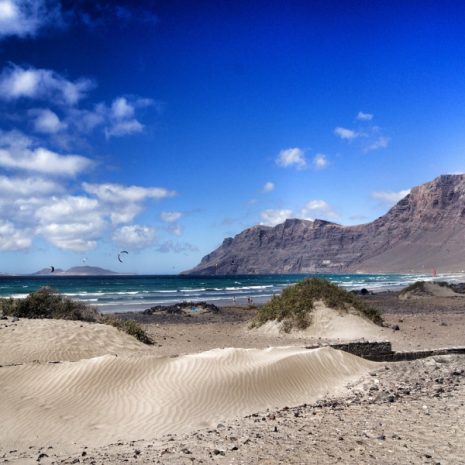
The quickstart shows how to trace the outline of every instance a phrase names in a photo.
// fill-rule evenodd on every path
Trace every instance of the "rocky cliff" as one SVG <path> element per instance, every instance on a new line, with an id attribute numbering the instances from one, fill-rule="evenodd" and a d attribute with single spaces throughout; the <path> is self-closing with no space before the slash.
<path id="1" fill-rule="evenodd" d="M 352 226 L 345 226 L 321 220 L 310 221 L 297 219 L 289 219 L 275 227 L 255 226 L 245 230 L 233 238 L 227 238 L 220 247 L 203 258 L 200 264 L 186 274 L 211 275 L 282 273 L 389 272 L 417 272 L 430 271 L 434 268 L 438 271 L 461 271 L 465 269 L 465 175 L 443 175 L 430 182 L 412 189 L 410 194 L 401 200 L 383 216 L 368 224 Z"/>

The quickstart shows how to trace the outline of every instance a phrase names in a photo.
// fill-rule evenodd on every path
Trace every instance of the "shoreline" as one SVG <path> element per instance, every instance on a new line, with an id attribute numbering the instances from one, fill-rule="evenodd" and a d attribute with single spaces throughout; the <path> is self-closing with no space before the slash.
<path id="1" fill-rule="evenodd" d="M 207 312 L 194 315 L 126 313 L 118 316 L 138 321 L 155 341 L 155 346 L 143 346 L 133 338 L 109 326 L 77 321 L 10 319 L 0 321 L 0 377 L 6 397 L 0 403 L 0 413 L 6 425 L 0 457 L 14 464 L 84 463 L 89 465 L 162 463 L 174 465 L 232 463 L 298 465 L 316 456 L 320 465 L 339 463 L 373 465 L 409 462 L 413 464 L 460 463 L 465 453 L 465 373 L 463 355 L 439 354 L 413 361 L 375 362 L 368 366 L 356 356 L 326 346 L 327 339 L 300 334 L 274 334 L 248 330 L 248 322 L 255 316 L 256 306 L 237 305 L 221 307 L 220 312 Z M 381 338 L 391 342 L 393 351 L 415 353 L 454 346 L 465 346 L 465 296 L 399 300 L 399 292 L 387 291 L 361 296 L 363 301 L 379 308 L 387 324 L 379 330 Z M 319 382 L 338 388 L 318 390 Z M 164 396 L 173 403 L 164 407 Z M 286 392 L 295 392 L 295 396 L 286 397 Z M 302 348 L 313 345 L 313 351 Z"/>

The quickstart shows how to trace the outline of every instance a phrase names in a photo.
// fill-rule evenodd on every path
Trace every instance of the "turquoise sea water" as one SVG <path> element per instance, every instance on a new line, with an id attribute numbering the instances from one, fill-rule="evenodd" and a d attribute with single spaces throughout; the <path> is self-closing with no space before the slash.
<path id="1" fill-rule="evenodd" d="M 317 275 L 249 275 L 245 276 L 207 277 L 138 275 L 134 276 L 78 276 L 74 277 L 60 276 L 0 276 L 0 297 L 11 297 L 22 298 L 43 286 L 50 286 L 73 299 L 84 301 L 95 306 L 102 312 L 140 311 L 158 304 L 169 304 L 182 301 L 207 301 L 218 304 L 237 303 L 247 303 L 248 297 L 257 303 L 266 301 L 289 285 L 310 276 L 317 276 L 328 279 L 349 290 L 365 288 L 376 291 L 398 288 L 418 280 L 432 280 L 465 281 L 465 276 L 456 274 L 440 275 L 432 279 L 431 275 L 405 274 L 348 274 L 344 275 L 328 274 Z"/>

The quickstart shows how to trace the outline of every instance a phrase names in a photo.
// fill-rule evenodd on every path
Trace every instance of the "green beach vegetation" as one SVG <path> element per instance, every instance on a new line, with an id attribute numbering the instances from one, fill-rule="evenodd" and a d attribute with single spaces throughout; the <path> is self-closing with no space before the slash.
<path id="1" fill-rule="evenodd" d="M 58 293 L 55 289 L 45 286 L 36 291 L 29 294 L 26 298 L 22 299 L 6 298 L 0 299 L 0 311 L 5 316 L 34 319 L 52 319 L 73 320 L 106 324 L 113 326 L 119 330 L 125 332 L 146 344 L 153 344 L 152 340 L 138 323 L 132 320 L 123 320 L 113 316 L 103 316 L 94 308 L 83 302 L 75 301 Z"/>
<path id="2" fill-rule="evenodd" d="M 274 297 L 260 308 L 252 323 L 251 327 L 259 327 L 269 321 L 283 322 L 283 331 L 289 332 L 293 329 L 305 329 L 311 325 L 314 306 L 315 302 L 321 301 L 331 308 L 347 312 L 352 309 L 377 324 L 382 326 L 382 319 L 380 313 L 375 309 L 369 306 L 355 295 L 324 279 L 318 278 L 308 278 L 283 290 L 282 294 Z"/>

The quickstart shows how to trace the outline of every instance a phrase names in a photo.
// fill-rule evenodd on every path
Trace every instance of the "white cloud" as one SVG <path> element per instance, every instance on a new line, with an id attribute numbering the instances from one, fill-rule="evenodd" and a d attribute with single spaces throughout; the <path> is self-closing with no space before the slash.
<path id="1" fill-rule="evenodd" d="M 326 155 L 319 153 L 314 157 L 313 162 L 315 169 L 323 169 L 328 165 L 328 161 Z"/>
<path id="2" fill-rule="evenodd" d="M 38 209 L 36 216 L 39 220 L 46 222 L 65 222 L 75 220 L 78 218 L 82 221 L 87 221 L 91 222 L 97 218 L 100 218 L 100 206 L 97 200 L 82 196 L 68 196 L 60 198 L 53 197 L 48 204 Z"/>
<path id="3" fill-rule="evenodd" d="M 299 148 L 295 147 L 281 150 L 276 160 L 277 165 L 283 167 L 289 167 L 294 166 L 300 170 L 305 169 L 307 165 L 307 162 L 304 155 L 304 151 Z"/>
<path id="4" fill-rule="evenodd" d="M 62 21 L 58 2 L 51 0 L 0 0 L 0 38 L 11 36 L 25 37 L 36 35 L 39 29 L 47 25 L 52 25 L 54 26 L 61 25 Z"/>
<path id="5" fill-rule="evenodd" d="M 379 201 L 383 206 L 387 206 L 389 207 L 395 204 L 410 193 L 410 189 L 402 190 L 398 192 L 374 192 L 371 194 L 373 198 Z"/>
<path id="6" fill-rule="evenodd" d="M 35 131 L 41 133 L 49 134 L 53 134 L 67 128 L 67 124 L 61 122 L 58 116 L 52 111 L 48 109 L 33 109 L 28 112 L 34 119 L 33 126 Z"/>
<path id="7" fill-rule="evenodd" d="M 374 115 L 369 113 L 361 112 L 360 110 L 357 115 L 357 120 L 364 121 L 370 121 L 372 120 Z"/>
<path id="8" fill-rule="evenodd" d="M 52 181 L 40 178 L 24 177 L 9 177 L 0 175 L 0 196 L 5 197 L 27 197 L 39 195 L 48 195 L 62 190 L 61 186 Z"/>
<path id="9" fill-rule="evenodd" d="M 0 219 L 0 251 L 9 251 L 25 249 L 29 247 L 32 243 L 31 236 L 24 230 L 18 230 L 11 222 Z"/>
<path id="10" fill-rule="evenodd" d="M 275 184 L 272 182 L 266 182 L 262 189 L 262 192 L 266 193 L 271 192 L 275 189 Z"/>
<path id="11" fill-rule="evenodd" d="M 114 137 L 118 137 L 142 132 L 145 126 L 134 117 L 136 108 L 141 108 L 153 105 L 154 102 L 150 99 L 144 98 L 137 98 L 117 97 L 112 103 L 111 107 L 108 111 L 108 127 L 105 128 L 105 134 L 107 138 Z"/>
<path id="12" fill-rule="evenodd" d="M 165 212 L 161 212 L 160 216 L 161 220 L 165 222 L 172 223 L 178 221 L 184 215 L 180 212 L 174 211 L 169 212 L 167 211 L 163 211 Z"/>
<path id="13" fill-rule="evenodd" d="M 17 131 L 11 131 L 9 132 L 0 132 L 0 166 L 12 170 L 19 170 L 59 176 L 73 177 L 94 165 L 91 160 L 79 155 L 61 155 L 44 148 L 40 147 L 35 148 L 31 139 Z"/>
<path id="14" fill-rule="evenodd" d="M 284 221 L 292 216 L 292 210 L 286 209 L 277 210 L 273 209 L 269 209 L 262 211 L 260 215 L 262 220 L 263 221 L 259 224 L 271 226 L 276 226 L 276 225 L 284 222 Z"/>
<path id="15" fill-rule="evenodd" d="M 24 68 L 13 64 L 4 69 L 0 76 L 0 98 L 4 100 L 13 100 L 21 98 L 40 99 L 54 102 L 59 104 L 74 105 L 78 103 L 94 85 L 92 80 L 84 78 L 79 79 L 73 82 L 66 79 L 59 74 L 51 70 L 43 69 L 37 69 L 32 67 Z"/>
<path id="16" fill-rule="evenodd" d="M 300 217 L 305 219 L 312 220 L 316 218 L 329 219 L 333 220 L 338 218 L 338 215 L 334 211 L 330 204 L 323 200 L 312 200 L 308 202 L 300 212 Z"/>
<path id="17" fill-rule="evenodd" d="M 129 104 L 128 100 L 124 97 L 119 97 L 114 100 L 111 107 L 111 112 L 113 117 L 117 119 L 132 118 L 134 114 L 134 105 Z"/>
<path id="18" fill-rule="evenodd" d="M 388 147 L 390 140 L 388 137 L 383 136 L 379 136 L 376 140 L 368 144 L 364 149 L 365 152 L 376 150 Z"/>
<path id="19" fill-rule="evenodd" d="M 143 207 L 136 203 L 130 203 L 126 205 L 118 205 L 117 210 L 110 208 L 110 217 L 112 224 L 122 224 L 131 222 L 137 215 L 143 211 Z"/>
<path id="20" fill-rule="evenodd" d="M 52 197 L 47 203 L 36 210 L 35 215 L 39 224 L 36 230 L 37 234 L 41 235 L 51 243 L 60 249 L 78 251 L 84 251 L 92 249 L 96 247 L 98 239 L 106 227 L 106 222 L 104 218 L 104 214 L 97 200 L 81 196 L 67 196 L 63 197 Z"/>
<path id="21" fill-rule="evenodd" d="M 135 225 L 127 225 L 129 226 L 124 226 L 114 232 L 113 236 L 113 240 L 118 244 L 125 247 L 136 248 L 145 248 L 149 246 L 154 242 L 155 238 L 155 229 L 151 227 L 147 226 Z"/>
<path id="22" fill-rule="evenodd" d="M 360 134 L 353 130 L 341 127 L 338 127 L 334 129 L 334 134 L 342 139 L 347 140 L 352 140 L 358 137 Z"/>
<path id="23" fill-rule="evenodd" d="M 149 198 L 159 200 L 170 197 L 175 196 L 176 192 L 165 189 L 167 188 L 153 187 L 149 188 L 137 186 L 125 186 L 118 184 L 107 183 L 101 184 L 93 184 L 85 182 L 81 185 L 86 192 L 94 195 L 103 201 L 114 204 L 125 203 L 139 202 Z"/>
<path id="24" fill-rule="evenodd" d="M 118 137 L 132 134 L 139 133 L 143 131 L 144 127 L 139 121 L 135 119 L 124 121 L 118 121 L 114 123 L 111 127 L 105 129 L 105 134 L 107 138 L 114 137 Z"/>

